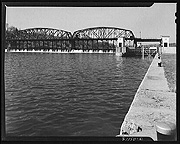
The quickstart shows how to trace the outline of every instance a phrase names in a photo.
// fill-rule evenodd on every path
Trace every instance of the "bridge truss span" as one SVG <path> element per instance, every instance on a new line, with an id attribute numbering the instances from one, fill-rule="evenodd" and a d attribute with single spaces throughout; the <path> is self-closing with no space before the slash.
<path id="1" fill-rule="evenodd" d="M 117 39 L 120 38 L 125 38 L 131 39 L 127 41 L 129 41 L 133 40 L 135 37 L 132 31 L 130 30 L 118 28 L 112 27 L 95 27 L 91 28 L 88 28 L 80 30 L 78 30 L 73 33 L 73 37 L 74 41 L 73 45 L 72 45 L 74 49 L 90 50 L 97 51 L 95 50 L 110 51 L 114 51 L 115 53 Z"/>
<path id="2" fill-rule="evenodd" d="M 10 49 L 29 50 L 50 50 L 54 51 L 59 50 L 65 50 L 72 51 L 70 50 L 96 51 L 115 51 L 117 44 L 117 39 L 120 38 L 125 38 L 125 44 L 128 46 L 130 42 L 134 40 L 135 37 L 132 31 L 130 30 L 120 28 L 110 27 L 94 27 L 92 28 L 88 28 L 75 31 L 72 35 L 71 32 L 70 32 L 62 30 L 50 28 L 32 28 L 21 30 L 17 30 L 12 33 L 12 32 L 8 33 L 7 31 L 6 36 L 6 46 L 7 48 L 10 43 L 11 47 Z"/>
<path id="3" fill-rule="evenodd" d="M 11 49 L 13 49 L 26 50 L 24 49 L 30 50 L 34 49 L 35 50 L 42 50 L 40 49 L 47 50 L 51 50 L 49 49 L 56 50 L 64 50 L 67 48 L 69 49 L 71 46 L 71 40 L 72 36 L 71 32 L 66 31 L 62 30 L 55 29 L 49 28 L 28 28 L 30 29 L 18 30 L 12 33 L 7 33 L 6 36 L 6 45 L 11 44 Z"/>
<path id="4" fill-rule="evenodd" d="M 135 37 L 132 31 L 130 30 L 123 29 L 119 28 L 111 27 L 96 27 L 92 28 L 88 28 L 76 31 L 73 34 L 73 38 L 86 39 L 102 39 L 109 40 L 107 39 L 111 40 L 116 39 L 122 37 L 129 38 L 133 38 Z"/>
<path id="5" fill-rule="evenodd" d="M 70 39 L 72 36 L 71 32 L 69 32 L 62 30 L 55 29 L 49 28 L 30 28 L 28 29 L 20 30 L 15 33 L 13 37 L 9 37 L 12 39 L 19 40 L 43 40 L 60 39 Z"/>

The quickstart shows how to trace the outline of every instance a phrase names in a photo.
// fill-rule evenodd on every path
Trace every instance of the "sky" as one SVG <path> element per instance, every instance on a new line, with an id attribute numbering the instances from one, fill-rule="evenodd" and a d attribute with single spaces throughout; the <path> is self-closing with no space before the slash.
<path id="1" fill-rule="evenodd" d="M 135 37 L 148 38 L 160 38 L 161 35 L 170 36 L 170 42 L 176 42 L 176 26 L 175 21 L 176 3 L 156 3 L 149 7 L 7 7 L 6 12 L 6 22 L 10 26 L 14 26 L 20 29 L 35 28 L 42 27 L 58 29 L 69 31 L 73 33 L 74 31 L 86 28 L 95 27 L 107 26 L 108 27 L 114 27 L 132 30 L 135 36 Z"/>

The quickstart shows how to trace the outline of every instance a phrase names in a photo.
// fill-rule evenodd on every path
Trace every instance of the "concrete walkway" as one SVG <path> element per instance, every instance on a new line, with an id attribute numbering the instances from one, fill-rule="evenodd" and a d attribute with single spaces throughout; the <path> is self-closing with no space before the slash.
<path id="1" fill-rule="evenodd" d="M 158 67 L 158 56 L 156 55 L 151 64 L 147 72 L 136 93 L 133 101 L 127 114 L 126 115 L 121 127 L 120 131 L 120 135 L 128 135 L 126 134 L 133 136 L 146 136 L 150 137 L 154 140 L 157 141 L 156 127 L 155 127 L 157 122 L 163 122 L 168 121 L 172 122 L 176 124 L 176 93 L 170 92 L 169 87 L 168 89 L 167 81 L 164 74 L 164 68 L 162 67 Z"/>

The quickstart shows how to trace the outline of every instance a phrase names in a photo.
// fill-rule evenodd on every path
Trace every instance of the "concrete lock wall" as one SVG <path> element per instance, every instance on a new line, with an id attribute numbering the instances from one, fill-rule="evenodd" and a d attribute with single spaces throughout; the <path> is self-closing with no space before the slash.
<path id="1" fill-rule="evenodd" d="M 144 137 L 142 136 L 151 137 L 154 141 L 158 141 L 158 136 L 156 131 L 156 127 L 159 122 L 171 122 L 175 124 L 176 124 L 176 93 L 170 91 L 168 85 L 166 77 L 165 79 L 164 68 L 162 67 L 158 67 L 158 55 L 157 53 L 153 60 L 138 89 L 135 95 L 131 105 L 128 112 L 125 117 L 120 129 L 120 134 L 117 136 L 130 136 L 128 135 L 135 136 L 139 136 Z"/>

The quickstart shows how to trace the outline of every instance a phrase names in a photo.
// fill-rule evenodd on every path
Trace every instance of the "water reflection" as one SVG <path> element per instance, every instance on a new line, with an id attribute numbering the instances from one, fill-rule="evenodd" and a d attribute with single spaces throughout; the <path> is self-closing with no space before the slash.
<path id="1" fill-rule="evenodd" d="M 115 56 L 116 60 L 118 64 L 117 63 L 117 67 L 121 67 L 123 60 L 122 56 Z"/>

